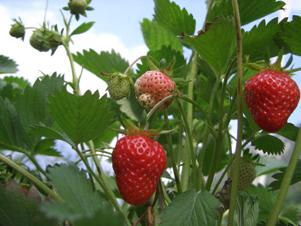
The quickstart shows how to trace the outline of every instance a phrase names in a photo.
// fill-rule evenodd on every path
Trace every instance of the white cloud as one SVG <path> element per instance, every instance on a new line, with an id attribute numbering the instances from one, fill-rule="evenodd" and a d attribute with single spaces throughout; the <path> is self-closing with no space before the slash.
<path id="1" fill-rule="evenodd" d="M 17 74 L 24 77 L 33 83 L 41 75 L 41 71 L 48 74 L 51 74 L 56 71 L 65 74 L 65 79 L 71 81 L 71 73 L 69 63 L 63 48 L 59 47 L 56 53 L 51 58 L 50 52 L 44 53 L 39 52 L 31 47 L 29 43 L 29 39 L 32 31 L 27 29 L 24 43 L 20 40 L 10 37 L 8 33 L 13 17 L 21 17 L 26 26 L 36 27 L 42 24 L 44 13 L 44 8 L 40 6 L 40 1 L 36 0 L 33 5 L 33 9 L 29 11 L 26 11 L 19 9 L 12 11 L 0 4 L 0 19 L 1 23 L 0 30 L 0 54 L 8 56 L 15 60 L 19 65 L 19 70 Z M 98 52 L 105 50 L 109 50 L 114 49 L 130 62 L 142 55 L 146 53 L 147 49 L 143 44 L 132 48 L 127 48 L 119 37 L 113 34 L 105 33 L 99 33 L 92 28 L 88 33 L 74 37 L 74 45 L 71 46 L 72 52 L 80 51 L 91 48 Z M 94 90 L 98 89 L 103 92 L 106 84 L 89 72 L 85 71 L 82 77 L 81 84 L 82 91 L 89 89 L 94 91 Z M 49 11 L 47 13 L 47 19 L 53 23 L 60 23 L 58 16 L 55 12 Z M 77 71 L 80 72 L 80 67 L 77 67 Z"/>

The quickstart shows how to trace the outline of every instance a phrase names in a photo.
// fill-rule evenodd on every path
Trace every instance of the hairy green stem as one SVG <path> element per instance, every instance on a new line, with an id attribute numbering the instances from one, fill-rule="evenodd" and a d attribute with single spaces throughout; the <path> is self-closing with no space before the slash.
<path id="1" fill-rule="evenodd" d="M 198 175 L 196 174 L 197 168 L 197 163 L 196 165 L 197 160 L 195 156 L 193 141 L 191 129 L 190 127 L 183 108 L 179 100 L 177 98 L 176 101 L 184 124 L 184 128 L 186 133 L 189 151 L 185 153 L 186 159 L 184 159 L 183 175 L 184 175 L 182 179 L 182 188 L 185 192 L 188 188 L 190 173 L 190 164 L 192 164 L 193 176 L 192 178 L 197 190 L 199 190 L 201 185 L 201 184 L 196 181 L 200 179 L 195 177 Z"/>
<path id="2" fill-rule="evenodd" d="M 31 162 L 33 163 L 37 170 L 41 173 L 47 178 L 47 175 L 44 169 L 42 169 L 42 168 L 35 158 L 35 157 L 28 153 L 27 155 L 26 153 L 26 155 Z"/>
<path id="3" fill-rule="evenodd" d="M 172 138 L 170 133 L 167 134 L 167 139 L 171 161 L 173 171 L 175 178 L 175 180 L 178 192 L 182 192 L 182 189 L 179 177 L 179 174 L 175 159 L 173 146 L 172 143 Z M 168 114 L 166 110 L 164 113 L 164 118 L 166 125 L 167 129 L 169 129 L 169 125 Z"/>
<path id="4" fill-rule="evenodd" d="M 277 197 L 276 202 L 270 214 L 269 220 L 268 221 L 267 226 L 272 226 L 276 225 L 277 220 L 282 207 L 290 185 L 293 175 L 295 171 L 298 160 L 301 153 L 301 128 L 300 126 L 298 133 L 297 138 L 293 152 L 291 156 L 290 161 L 284 175 L 282 179 L 280 190 Z"/>
<path id="5" fill-rule="evenodd" d="M 146 131 L 149 127 L 150 121 L 153 116 L 160 108 L 164 103 L 174 98 L 174 95 L 170 95 L 166 97 L 161 100 L 157 103 L 156 104 L 148 113 L 146 117 L 146 124 L 144 128 Z"/>
<path id="6" fill-rule="evenodd" d="M 216 170 L 221 158 L 221 152 L 223 147 L 224 135 L 223 137 L 224 121 L 224 101 L 226 93 L 226 90 L 228 79 L 230 75 L 233 64 L 233 61 L 229 66 L 225 74 L 225 77 L 223 82 L 220 100 L 219 107 L 220 107 L 219 112 L 219 125 L 216 140 L 215 146 L 213 154 L 213 161 L 211 164 L 208 178 L 206 186 L 206 190 L 210 190 L 214 177 Z"/>
<path id="7" fill-rule="evenodd" d="M 63 201 L 61 197 L 54 191 L 52 190 L 46 185 L 36 177 L 25 169 L 17 164 L 13 161 L 5 156 L 1 154 L 0 155 L 0 160 L 2 161 L 11 167 L 18 172 L 26 177 L 31 181 L 39 188 L 47 194 L 53 198 L 58 201 Z"/>
<path id="8" fill-rule="evenodd" d="M 230 206 L 228 220 L 228 226 L 233 226 L 234 222 L 234 215 L 237 203 L 238 185 L 238 180 L 240 168 L 239 160 L 241 155 L 242 136 L 243 110 L 243 100 L 242 96 L 243 96 L 242 86 L 243 70 L 242 43 L 241 26 L 239 10 L 238 0 L 232 0 L 233 11 L 234 15 L 236 35 L 237 55 L 237 113 L 237 139 L 235 151 L 235 155 L 234 159 L 233 166 L 236 169 L 233 174 L 231 189 Z"/>
<path id="9" fill-rule="evenodd" d="M 88 162 L 79 149 L 75 146 L 73 148 L 81 159 L 85 166 L 89 174 L 93 176 L 93 177 L 98 183 L 101 187 L 106 195 L 106 196 L 110 201 L 114 207 L 124 218 L 128 226 L 130 226 L 131 225 L 127 217 L 121 208 L 118 204 L 115 196 L 113 192 L 109 189 L 108 185 L 104 182 L 102 177 L 98 177 L 90 166 Z"/>

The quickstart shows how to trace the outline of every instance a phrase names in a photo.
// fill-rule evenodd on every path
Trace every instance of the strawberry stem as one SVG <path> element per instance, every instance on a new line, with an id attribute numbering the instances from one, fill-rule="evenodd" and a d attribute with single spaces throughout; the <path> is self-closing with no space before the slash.
<path id="1" fill-rule="evenodd" d="M 31 181 L 39 188 L 54 199 L 61 202 L 63 201 L 61 197 L 54 191 L 51 189 L 36 177 L 25 169 L 17 164 L 13 161 L 5 156 L 1 154 L 0 155 L 0 161 L 2 161 L 18 172 L 26 177 Z"/>
<path id="2" fill-rule="evenodd" d="M 179 173 L 176 163 L 175 159 L 173 146 L 172 143 L 172 139 L 171 134 L 167 134 L 167 139 L 169 151 L 170 154 L 172 167 L 174 175 L 177 188 L 178 192 L 182 192 L 182 187 L 180 182 Z M 164 113 L 164 118 L 167 129 L 169 129 L 169 125 L 168 114 L 166 110 Z"/>
<path id="3" fill-rule="evenodd" d="M 192 169 L 193 173 L 192 178 L 196 188 L 198 191 L 200 188 L 200 184 L 196 181 L 200 179 L 198 178 L 197 177 L 197 160 L 195 155 L 193 141 L 191 129 L 190 127 L 183 108 L 182 105 L 178 99 L 176 99 L 177 104 L 181 115 L 184 126 L 185 131 L 186 133 L 189 150 L 185 155 L 187 159 L 184 159 L 184 163 L 183 174 L 182 185 L 183 191 L 187 191 L 189 182 L 190 174 L 190 164 L 192 164 Z"/>
<path id="4" fill-rule="evenodd" d="M 146 122 L 147 122 L 144 128 L 146 131 L 149 127 L 149 123 L 152 117 L 163 104 L 168 101 L 174 98 L 175 97 L 174 95 L 170 95 L 166 97 L 161 100 L 157 103 L 156 104 L 148 113 L 146 117 Z"/>
<path id="5" fill-rule="evenodd" d="M 133 66 L 140 60 L 144 57 L 146 56 L 140 56 L 130 64 L 124 72 L 124 74 L 128 75 L 126 74 L 128 73 L 130 69 L 132 69 Z"/>
<path id="6" fill-rule="evenodd" d="M 274 207 L 271 212 L 270 215 L 267 225 L 268 226 L 272 226 L 276 225 L 278 218 L 280 212 L 282 208 L 284 200 L 287 194 L 293 175 L 295 171 L 298 160 L 301 153 L 301 128 L 300 126 L 298 133 L 294 149 L 289 163 L 284 175 L 282 179 L 280 190 L 277 197 L 276 202 L 274 205 Z"/>
<path id="7" fill-rule="evenodd" d="M 233 11 L 235 23 L 237 50 L 237 96 L 238 100 L 237 101 L 237 139 L 235 151 L 235 155 L 234 159 L 233 166 L 236 169 L 233 174 L 231 189 L 230 206 L 228 220 L 228 226 L 233 226 L 234 222 L 234 215 L 237 203 L 238 185 L 238 180 L 240 168 L 239 160 L 241 155 L 242 136 L 243 110 L 243 92 L 242 88 L 243 68 L 243 62 L 242 41 L 241 26 L 239 9 L 238 0 L 232 0 Z"/>

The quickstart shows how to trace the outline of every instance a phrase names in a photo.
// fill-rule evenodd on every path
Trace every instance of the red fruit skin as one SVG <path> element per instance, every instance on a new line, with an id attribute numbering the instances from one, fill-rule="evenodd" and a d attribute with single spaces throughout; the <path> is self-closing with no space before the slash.
<path id="1" fill-rule="evenodd" d="M 279 71 L 271 70 L 264 70 L 255 76 L 251 78 L 246 82 L 245 89 L 245 99 L 248 107 L 256 123 L 264 130 L 268 132 L 275 132 L 281 129 L 286 123 L 288 118 L 297 106 L 300 98 L 300 91 L 297 85 L 291 78 L 288 73 Z"/>
<path id="2" fill-rule="evenodd" d="M 147 109 L 151 109 L 157 103 L 164 98 L 172 94 L 176 87 L 176 85 L 174 81 L 170 79 L 170 77 L 159 71 L 147 71 L 135 81 L 135 92 L 138 100 L 141 105 Z M 166 108 L 170 105 L 171 101 L 166 101 L 162 108 Z M 148 100 L 143 100 L 140 98 L 146 98 L 146 96 Z"/>
<path id="3" fill-rule="evenodd" d="M 166 154 L 161 144 L 145 136 L 137 135 L 132 136 L 125 136 L 118 140 L 112 154 L 112 161 L 118 188 L 124 200 L 133 205 L 141 205 L 147 202 L 148 200 L 156 190 L 156 187 L 159 180 L 166 167 Z"/>

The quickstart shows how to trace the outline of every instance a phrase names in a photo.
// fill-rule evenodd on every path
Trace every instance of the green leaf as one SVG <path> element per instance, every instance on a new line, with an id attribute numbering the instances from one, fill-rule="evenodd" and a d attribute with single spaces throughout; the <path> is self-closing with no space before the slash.
<path id="1" fill-rule="evenodd" d="M 75 144 L 88 141 L 96 138 L 113 122 L 114 112 L 112 112 L 112 102 L 107 98 L 103 96 L 100 100 L 98 92 L 96 92 L 93 94 L 89 91 L 82 96 L 78 96 L 71 94 L 66 91 L 62 91 L 53 96 L 49 100 L 49 106 L 51 114 L 56 122 L 59 126 L 68 136 Z"/>
<path id="2" fill-rule="evenodd" d="M 270 214 L 271 210 L 272 209 L 273 209 L 275 198 L 276 197 L 274 192 L 270 191 L 265 188 L 261 186 L 257 186 L 259 187 L 250 187 L 247 191 L 250 195 L 254 196 L 258 199 L 259 205 L 259 215 L 258 222 L 262 222 L 266 221 Z"/>
<path id="3" fill-rule="evenodd" d="M 64 80 L 62 76 L 55 74 L 51 75 L 53 76 L 48 76 L 48 75 L 36 80 L 33 87 L 27 86 L 24 91 L 24 94 L 19 97 L 16 103 L 16 108 L 19 113 L 23 127 L 27 129 L 28 131 L 31 127 L 40 123 L 44 123 L 47 125 L 51 125 L 52 121 L 50 114 L 49 116 L 48 101 L 48 97 L 59 91 L 63 89 L 64 85 Z"/>
<path id="4" fill-rule="evenodd" d="M 0 56 L 0 74 L 16 73 L 17 71 L 17 65 L 15 61 L 5 56 L 1 55 Z"/>
<path id="5" fill-rule="evenodd" d="M 10 76 L 5 76 L 3 79 L 4 82 L 11 84 L 15 87 L 17 87 L 23 90 L 24 89 L 28 86 L 30 85 L 29 82 L 29 81 L 22 77 Z"/>
<path id="6" fill-rule="evenodd" d="M 122 72 L 126 70 L 128 66 L 128 62 L 124 59 L 117 53 L 113 50 L 111 52 L 107 52 L 103 51 L 98 54 L 98 53 L 91 49 L 89 50 L 84 50 L 83 53 L 79 53 L 79 52 L 75 55 L 73 55 L 75 62 L 82 66 L 82 67 L 86 69 L 100 78 L 106 81 L 108 80 L 108 77 L 102 75 L 101 73 L 105 73 L 107 74 L 117 72 Z"/>
<path id="7" fill-rule="evenodd" d="M 30 140 L 28 138 L 25 133 L 24 129 L 21 124 L 19 117 L 15 108 L 13 104 L 8 100 L 3 100 L 0 96 L 0 147 L 6 149 L 11 150 L 20 151 L 20 148 L 28 148 L 31 144 Z"/>
<path id="8" fill-rule="evenodd" d="M 61 157 L 60 153 L 58 151 L 55 147 L 55 143 L 54 139 L 41 139 L 35 146 L 34 150 L 35 154 L 51 156 L 56 157 Z"/>
<path id="9" fill-rule="evenodd" d="M 168 73 L 170 77 L 183 77 L 186 73 L 183 72 L 188 69 L 187 68 L 187 67 L 185 59 L 182 53 L 171 48 L 171 47 L 164 46 L 159 50 L 152 50 L 147 53 L 147 56 L 150 57 L 154 64 L 160 68 L 161 69 L 165 69 L 166 65 L 170 65 L 173 61 L 175 63 Z M 141 75 L 142 74 L 151 69 L 148 62 L 147 58 L 142 58 L 140 64 L 137 64 L 138 68 L 139 69 L 137 73 Z M 163 59 L 166 63 L 163 67 L 160 67 L 160 63 Z"/>
<path id="10" fill-rule="evenodd" d="M 296 141 L 297 135 L 299 128 L 295 126 L 295 125 L 291 123 L 287 123 L 281 130 L 276 133 L 286 138 L 291 140 L 292 141 Z"/>
<path id="11" fill-rule="evenodd" d="M 42 226 L 40 225 L 47 226 L 59 226 L 55 221 L 47 219 L 45 215 L 40 212 L 37 203 L 29 198 L 26 198 L 23 194 L 15 192 L 11 192 L 7 191 L 0 185 L 0 222 L 0 226 Z"/>
<path id="12" fill-rule="evenodd" d="M 264 135 L 257 137 L 253 142 L 252 140 L 252 145 L 258 150 L 260 150 L 267 154 L 274 154 L 278 155 L 283 153 L 285 146 L 283 142 L 283 141 L 276 137 L 271 135 Z"/>
<path id="13" fill-rule="evenodd" d="M 298 224 L 300 220 L 300 207 L 298 206 L 290 205 L 283 210 L 281 214 L 280 219 L 287 219 L 287 221 L 291 223 L 295 226 L 296 226 L 300 225 Z"/>
<path id="14" fill-rule="evenodd" d="M 182 41 L 192 48 L 196 50 L 200 57 L 210 65 L 217 75 L 223 75 L 226 69 L 228 64 L 232 58 L 234 53 L 235 47 L 235 34 L 233 22 L 232 20 L 221 20 L 211 25 L 208 31 L 196 37 L 185 36 Z"/>
<path id="15" fill-rule="evenodd" d="M 243 226 L 252 226 L 256 225 L 258 219 L 259 211 L 259 204 L 258 200 L 254 197 L 246 193 L 242 192 L 238 194 L 237 206 L 236 209 L 235 220 L 238 226 L 239 225 L 240 219 L 243 219 Z"/>
<path id="16" fill-rule="evenodd" d="M 277 56 L 281 48 L 283 48 L 283 44 L 282 47 L 279 42 L 279 37 L 280 25 L 278 22 L 278 18 L 275 18 L 266 24 L 265 20 L 261 21 L 259 25 L 255 26 L 248 32 L 243 32 L 243 44 L 244 54 L 249 56 L 249 58 L 253 61 L 267 59 L 274 56 Z"/>
<path id="17" fill-rule="evenodd" d="M 131 119 L 135 121 L 141 121 L 143 120 L 145 116 L 145 112 L 138 102 L 134 94 L 132 93 L 128 98 L 124 98 L 118 101 L 117 102 L 117 103 L 120 107 L 120 111 L 124 113 L 126 115 Z"/>
<path id="18" fill-rule="evenodd" d="M 119 215 L 115 213 L 110 205 L 101 194 L 93 190 L 91 183 L 87 179 L 84 172 L 80 172 L 75 166 L 60 165 L 49 169 L 49 177 L 56 190 L 65 202 L 53 202 L 45 203 L 42 207 L 42 211 L 49 217 L 61 220 L 69 220 L 77 226 L 86 225 L 108 225 L 106 224 L 110 219 L 115 223 L 111 225 L 122 225 L 122 221 Z"/>
<path id="19" fill-rule="evenodd" d="M 241 24 L 244 25 L 266 16 L 283 8 L 285 4 L 283 1 L 273 0 L 251 0 L 253 1 L 245 0 L 240 0 L 238 1 L 241 20 Z M 218 1 L 215 1 L 208 13 L 208 21 L 213 21 L 218 17 L 226 17 L 231 16 L 233 15 L 233 11 L 232 7 L 231 0 L 222 0 Z"/>
<path id="20" fill-rule="evenodd" d="M 211 226 L 216 224 L 219 215 L 218 208 L 220 204 L 218 200 L 207 191 L 198 191 L 200 192 L 193 191 L 189 191 L 178 195 L 173 201 L 170 206 L 163 210 L 161 216 L 161 220 L 163 222 L 159 225 L 166 226 L 193 226 L 198 225 L 207 226 Z"/>
<path id="21" fill-rule="evenodd" d="M 182 9 L 174 2 L 172 2 L 168 0 L 155 0 L 155 11 L 154 20 L 160 25 L 166 29 L 170 31 L 176 35 L 179 35 L 183 33 L 188 34 L 194 34 L 196 22 L 192 15 L 188 13 L 186 9 Z"/>
<path id="22" fill-rule="evenodd" d="M 301 32 L 301 17 L 299 16 L 294 16 L 292 19 L 292 21 L 287 23 L 283 26 L 282 25 L 281 37 L 287 45 L 293 54 L 299 55 L 300 57 L 301 53 L 301 44 L 300 40 Z"/>
<path id="23" fill-rule="evenodd" d="M 276 190 L 280 188 L 281 182 L 287 168 L 288 167 L 284 167 L 279 170 L 281 171 L 277 173 L 272 176 L 275 180 L 269 186 L 271 189 Z M 301 181 L 301 160 L 298 160 L 298 162 L 296 168 L 294 172 L 293 177 L 290 184 L 294 184 L 300 181 Z"/>
<path id="24" fill-rule="evenodd" d="M 143 34 L 144 39 L 146 44 L 150 50 L 159 50 L 164 46 L 170 46 L 171 48 L 180 52 L 182 52 L 182 45 L 178 38 L 175 35 L 164 28 L 159 24 L 155 21 L 151 21 L 147 19 L 144 19 L 141 24 L 141 27 Z"/>
<path id="25" fill-rule="evenodd" d="M 94 24 L 95 22 L 85 22 L 83 23 L 76 28 L 70 35 L 71 36 L 80 34 L 84 33 L 90 29 Z"/>

